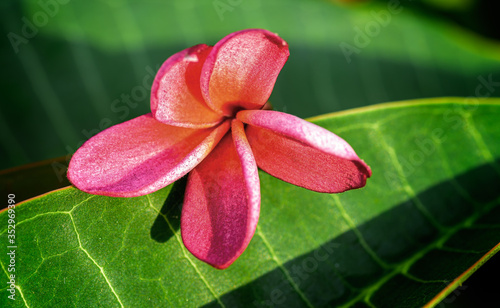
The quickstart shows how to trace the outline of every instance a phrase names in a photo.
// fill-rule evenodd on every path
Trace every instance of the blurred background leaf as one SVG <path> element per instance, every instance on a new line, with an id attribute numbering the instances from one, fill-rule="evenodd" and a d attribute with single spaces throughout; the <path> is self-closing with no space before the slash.
<path id="1" fill-rule="evenodd" d="M 349 6 L 321 0 L 235 1 L 223 0 L 209 1 L 177 0 L 169 1 L 149 0 L 69 1 L 6 0 L 1 2 L 2 52 L 0 64 L 4 73 L 0 76 L 2 99 L 0 110 L 1 152 L 0 169 L 73 153 L 83 141 L 104 128 L 149 112 L 149 88 L 156 69 L 173 53 L 198 43 L 213 44 L 228 33 L 245 28 L 265 28 L 277 33 L 290 43 L 291 57 L 279 77 L 271 99 L 276 109 L 304 117 L 382 102 L 406 99 L 441 96 L 475 96 L 479 75 L 498 80 L 500 73 L 500 45 L 461 28 L 415 6 L 419 1 L 375 1 Z M 341 48 L 342 42 L 359 50 L 346 57 Z M 364 41 L 358 31 L 367 35 Z M 382 11 L 390 13 L 385 19 Z"/>
<path id="2" fill-rule="evenodd" d="M 6 196 L 13 193 L 16 197 L 16 202 L 20 202 L 62 187 L 70 185 L 69 181 L 66 177 L 66 157 L 61 157 L 30 164 L 29 164 L 0 171 L 0 191 L 1 195 Z M 6 208 L 9 204 L 5 203 L 0 205 L 0 209 Z"/>

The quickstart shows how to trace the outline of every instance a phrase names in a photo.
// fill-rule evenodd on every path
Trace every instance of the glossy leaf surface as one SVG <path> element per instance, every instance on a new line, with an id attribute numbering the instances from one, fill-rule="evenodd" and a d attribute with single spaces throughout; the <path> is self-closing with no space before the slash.
<path id="1" fill-rule="evenodd" d="M 251 306 L 314 307 L 332 306 L 389 307 L 435 305 L 499 249 L 500 213 L 499 191 L 500 173 L 500 129 L 497 124 L 500 113 L 499 99 L 480 99 L 481 105 L 465 104 L 461 98 L 445 98 L 425 101 L 389 104 L 310 119 L 346 139 L 374 171 L 365 188 L 335 195 L 316 193 L 285 183 L 260 171 L 262 198 L 261 214 L 256 233 L 248 248 L 232 266 L 221 272 L 195 259 L 182 245 L 179 228 L 180 211 L 185 184 L 185 178 L 154 194 L 133 198 L 112 198 L 89 195 L 72 188 L 62 189 L 21 204 L 16 209 L 16 281 L 18 285 L 15 306 L 97 306 L 118 307 L 161 306 L 184 307 L 210 306 L 243 307 Z M 0 214 L 0 240 L 7 244 L 7 211 Z M 0 251 L 2 270 L 7 274 L 9 261 L 4 244 Z M 0 307 L 10 303 L 5 285 L 0 290 Z"/>

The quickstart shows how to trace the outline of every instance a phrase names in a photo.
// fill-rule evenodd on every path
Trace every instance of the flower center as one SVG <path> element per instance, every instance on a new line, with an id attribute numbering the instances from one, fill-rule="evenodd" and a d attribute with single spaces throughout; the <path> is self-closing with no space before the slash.
<path id="1" fill-rule="evenodd" d="M 232 105 L 234 106 L 229 106 L 225 107 L 223 111 L 225 117 L 231 119 L 235 118 L 237 113 L 242 110 L 244 110 L 246 109 L 240 106 L 236 106 Z"/>

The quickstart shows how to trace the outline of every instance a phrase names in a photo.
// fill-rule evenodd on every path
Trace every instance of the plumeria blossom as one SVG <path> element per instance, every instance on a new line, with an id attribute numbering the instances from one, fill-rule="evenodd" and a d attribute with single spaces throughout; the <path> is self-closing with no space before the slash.
<path id="1" fill-rule="evenodd" d="M 179 52 L 166 60 L 156 75 L 151 92 L 151 113 L 111 127 L 88 140 L 73 156 L 69 166 L 68 177 L 77 188 L 88 193 L 116 197 L 131 197 L 145 195 L 161 189 L 189 173 L 181 217 L 181 233 L 184 244 L 195 257 L 219 269 L 227 268 L 243 253 L 255 232 L 260 210 L 260 188 L 258 168 L 284 181 L 318 192 L 336 193 L 364 186 L 371 173 L 370 169 L 356 154 L 348 143 L 329 131 L 297 117 L 265 108 L 278 75 L 289 55 L 288 43 L 275 34 L 259 28 L 232 33 L 213 46 L 197 45 Z"/>

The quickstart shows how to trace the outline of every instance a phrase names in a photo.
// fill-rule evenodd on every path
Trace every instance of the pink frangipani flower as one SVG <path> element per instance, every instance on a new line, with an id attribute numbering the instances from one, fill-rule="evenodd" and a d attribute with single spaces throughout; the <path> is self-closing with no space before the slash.
<path id="1" fill-rule="evenodd" d="M 339 137 L 327 130 L 294 116 L 264 108 L 273 88 L 278 75 L 289 55 L 288 44 L 277 35 L 262 29 L 251 29 L 232 33 L 213 46 L 197 45 L 177 53 L 166 60 L 156 75 L 151 92 L 151 113 L 111 127 L 88 140 L 73 156 L 69 165 L 68 178 L 80 190 L 93 194 L 117 197 L 133 197 L 152 193 L 170 184 L 189 173 L 181 217 L 181 233 L 184 244 L 193 255 L 219 269 L 227 268 L 243 253 L 255 232 L 260 210 L 260 186 L 257 167 L 282 180 L 317 192 L 336 193 L 364 186 L 371 173 L 370 169 L 356 154 L 349 144 Z"/>

